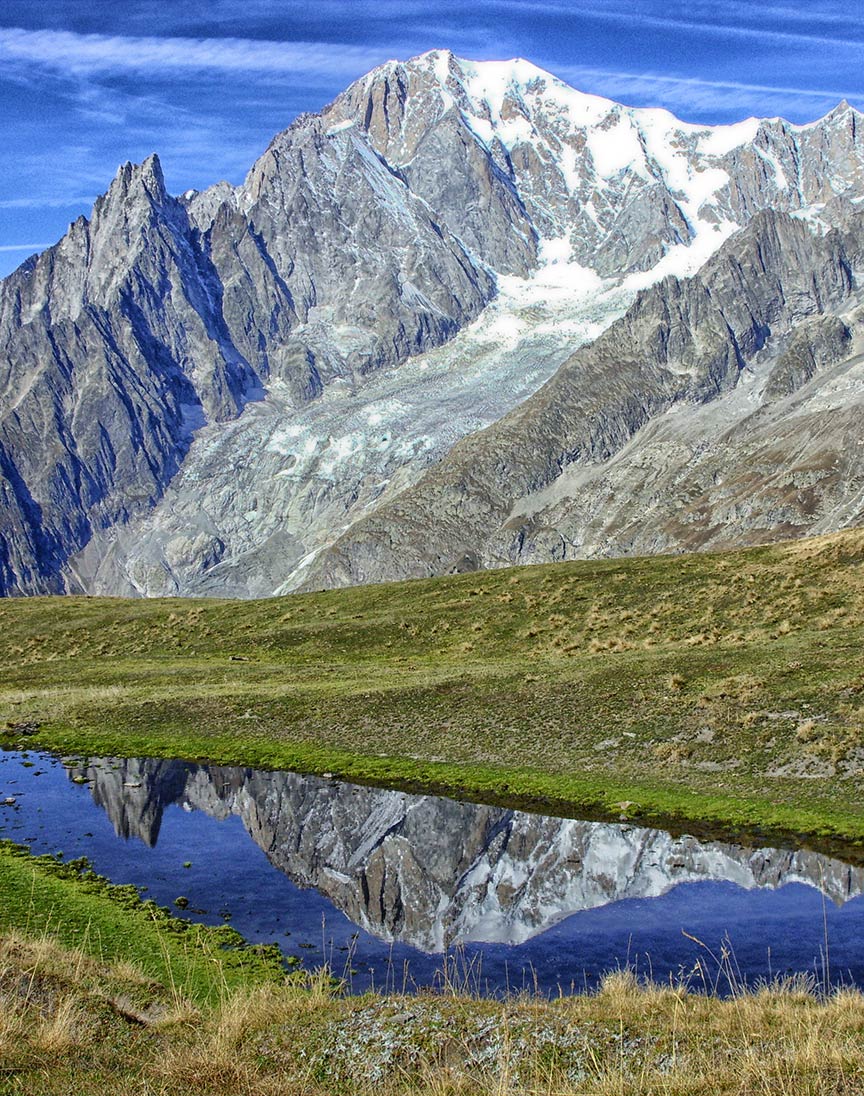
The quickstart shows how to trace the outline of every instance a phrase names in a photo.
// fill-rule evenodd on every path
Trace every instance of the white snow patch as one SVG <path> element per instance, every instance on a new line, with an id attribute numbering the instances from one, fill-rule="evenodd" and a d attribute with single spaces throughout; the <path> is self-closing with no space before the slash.
<path id="1" fill-rule="evenodd" d="M 630 291 L 637 291 L 649 287 L 665 277 L 673 275 L 679 278 L 686 278 L 695 274 L 729 237 L 739 230 L 740 226 L 731 221 L 724 221 L 717 224 L 698 225 L 698 230 L 690 244 L 680 244 L 670 248 L 656 266 L 645 272 L 636 272 L 628 276 L 623 282 L 623 286 Z"/>
<path id="2" fill-rule="evenodd" d="M 616 119 L 607 127 L 594 127 L 588 131 L 587 146 L 597 174 L 602 178 L 608 180 L 626 169 L 630 170 L 646 179 L 650 178 L 645 162 L 645 157 L 638 128 L 629 112 L 619 114 L 616 112 L 609 117 Z"/>
<path id="3" fill-rule="evenodd" d="M 821 235 L 828 231 L 832 226 L 823 217 L 825 207 L 825 203 L 816 203 L 791 212 L 790 216 L 806 223 L 814 231 Z"/>
<path id="4" fill-rule="evenodd" d="M 751 142 L 755 139 L 761 120 L 755 117 L 751 117 L 738 123 L 701 129 L 699 142 L 700 150 L 703 154 L 715 156 L 723 156 L 735 149 Z"/>
<path id="5" fill-rule="evenodd" d="M 570 258 L 572 249 L 569 239 L 565 234 L 560 237 L 541 241 L 539 258 L 541 266 L 545 266 L 567 262 Z"/>
<path id="6" fill-rule="evenodd" d="M 516 344 L 526 327 L 526 322 L 517 315 L 500 313 L 487 328 L 484 334 L 489 341 L 494 341 L 504 344 Z"/>
<path id="7" fill-rule="evenodd" d="M 775 185 L 780 189 L 787 189 L 789 185 L 786 175 L 781 165 L 774 154 L 765 149 L 757 148 L 754 151 L 772 168 L 775 178 Z"/>

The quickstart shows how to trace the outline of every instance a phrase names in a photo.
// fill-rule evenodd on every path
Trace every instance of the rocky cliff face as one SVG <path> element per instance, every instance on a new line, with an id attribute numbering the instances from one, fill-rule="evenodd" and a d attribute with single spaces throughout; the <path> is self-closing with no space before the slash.
<path id="1" fill-rule="evenodd" d="M 139 167 L 123 167 L 106 195 L 96 203 L 90 223 L 80 218 L 60 243 L 0 283 L 0 443 L 4 472 L 4 521 L 0 535 L 0 584 L 7 591 L 33 592 L 64 589 L 62 569 L 69 554 L 88 540 L 94 528 L 124 520 L 138 509 L 152 505 L 179 467 L 195 426 L 206 417 L 221 419 L 236 415 L 253 381 L 253 369 L 233 348 L 206 288 L 210 273 L 207 257 L 193 244 L 183 206 L 167 195 L 155 156 Z"/>
<path id="2" fill-rule="evenodd" d="M 761 212 L 690 279 L 668 278 L 640 294 L 628 312 L 594 343 L 575 353 L 540 391 L 492 427 L 463 440 L 410 490 L 346 532 L 315 564 L 309 585 L 350 583 L 589 555 L 660 551 L 733 543 L 838 526 L 857 519 L 861 508 L 854 486 L 864 474 L 857 448 L 846 445 L 862 394 L 857 354 L 860 296 L 852 273 L 864 234 L 864 217 L 847 209 L 843 227 L 818 236 L 804 221 L 789 214 Z M 390 547 L 383 559 L 378 545 L 383 537 Z"/>
<path id="3" fill-rule="evenodd" d="M 250 835 L 274 864 L 300 886 L 314 886 L 354 921 L 376 935 L 435 951 L 464 940 L 520 943 L 572 913 L 627 898 L 659 896 L 681 882 L 725 879 L 745 888 L 774 887 L 794 881 L 816 886 L 838 904 L 864 892 L 864 871 L 808 851 L 744 848 L 627 825 L 558 819 L 498 808 L 357 786 L 291 774 L 135 760 L 108 764 L 95 761 L 85 769 L 95 801 L 105 809 L 119 833 L 156 843 L 163 808 L 177 801 L 218 818 L 239 814 Z"/>
<path id="4" fill-rule="evenodd" d="M 79 218 L 62 241 L 0 283 L 0 444 L 6 511 L 0 533 L 0 583 L 6 592 L 58 591 L 71 585 L 66 560 L 99 532 L 153 507 L 185 458 L 195 428 L 236 418 L 247 402 L 264 397 L 263 385 L 277 382 L 292 407 L 310 400 L 334 379 L 353 384 L 366 374 L 452 337 L 494 294 L 494 278 L 354 132 L 328 133 L 321 118 L 306 118 L 278 138 L 253 169 L 243 187 L 178 200 L 166 194 L 158 159 L 122 167 L 106 196 L 97 202 L 90 222 Z M 202 563 L 220 554 L 215 541 L 199 545 Z"/>
<path id="5" fill-rule="evenodd" d="M 811 127 L 755 120 L 716 129 L 686 125 L 664 111 L 634 110 L 574 90 L 526 62 L 471 63 L 439 51 L 370 72 L 317 115 L 302 117 L 274 140 L 243 183 L 174 198 L 166 193 L 157 158 L 122 168 L 104 199 L 57 244 L 0 284 L 0 592 L 267 593 L 302 585 L 367 580 L 555 556 L 690 546 L 699 539 L 678 526 L 682 469 L 676 455 L 720 437 L 649 442 L 646 430 L 670 410 L 722 403 L 801 320 L 840 313 L 835 282 L 813 289 L 823 276 L 820 235 L 864 192 L 864 140 L 859 115 L 845 104 Z M 639 490 L 638 475 L 611 470 L 576 488 L 558 478 L 639 448 L 644 435 L 664 473 L 650 492 L 664 510 L 657 538 L 608 502 Z M 777 511 L 771 454 L 761 460 L 752 536 L 809 528 L 855 510 L 841 468 L 826 503 L 815 486 L 806 522 Z M 765 210 L 805 211 L 810 223 L 759 220 L 764 256 L 745 254 L 740 272 L 707 273 L 700 285 L 672 278 L 692 273 L 738 229 Z M 766 390 L 771 406 L 814 383 L 839 344 L 826 328 Z M 733 466 L 703 466 L 688 490 L 716 527 L 745 499 L 746 486 L 715 501 L 705 477 L 735 478 Z M 601 333 L 649 285 L 614 336 L 579 360 L 594 363 L 574 388 L 573 350 Z M 518 462 L 493 448 L 518 425 L 528 431 Z M 451 531 L 466 520 L 466 535 L 440 551 L 425 516 Z M 456 443 L 510 414 L 494 432 Z M 619 370 L 612 361 L 619 338 L 627 354 Z M 665 321 L 668 346 L 650 342 Z M 698 327 L 698 347 L 685 348 L 687 332 Z M 466 477 L 476 451 L 483 471 Z M 787 290 L 811 302 L 799 310 Z"/>

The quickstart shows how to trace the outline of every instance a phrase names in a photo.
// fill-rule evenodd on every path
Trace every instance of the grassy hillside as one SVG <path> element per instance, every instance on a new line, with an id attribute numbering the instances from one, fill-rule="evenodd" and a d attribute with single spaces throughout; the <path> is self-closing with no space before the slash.
<path id="1" fill-rule="evenodd" d="M 178 756 L 339 774 L 537 804 L 584 813 L 673 821 L 695 828 L 717 824 L 864 841 L 864 658 L 864 532 L 857 531 L 733 553 L 558 564 L 251 602 L 77 598 L 9 600 L 0 603 L 0 725 L 8 741 L 94 754 Z"/>

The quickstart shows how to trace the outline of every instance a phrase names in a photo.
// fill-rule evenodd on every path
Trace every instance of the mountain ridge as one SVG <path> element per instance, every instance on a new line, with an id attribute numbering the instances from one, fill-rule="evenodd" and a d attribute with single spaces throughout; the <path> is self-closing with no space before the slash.
<path id="1" fill-rule="evenodd" d="M 817 233 L 826 231 L 839 197 L 864 197 L 864 161 L 854 109 L 843 104 L 809 127 L 758 119 L 715 129 L 678 122 L 666 112 L 628 108 L 578 92 L 526 62 L 468 62 L 435 50 L 406 62 L 390 62 L 357 81 L 317 115 L 304 115 L 275 137 L 238 188 L 223 183 L 175 198 L 166 193 L 158 158 L 123 167 L 89 220 L 78 218 L 62 241 L 0 283 L 0 506 L 0 588 L 7 593 L 60 592 L 262 594 L 332 577 L 326 558 L 335 542 L 416 485 L 464 437 L 495 422 L 539 389 L 575 350 L 621 316 L 638 291 L 671 273 L 690 274 L 763 207 L 803 211 Z M 369 426 L 348 429 L 349 408 Z M 37 446 L 53 463 L 34 459 Z M 392 559 L 376 577 L 392 574 Z"/>

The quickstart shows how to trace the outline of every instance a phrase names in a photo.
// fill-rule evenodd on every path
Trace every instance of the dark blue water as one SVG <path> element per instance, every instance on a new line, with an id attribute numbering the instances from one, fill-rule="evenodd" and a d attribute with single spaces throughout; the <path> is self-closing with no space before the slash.
<path id="1" fill-rule="evenodd" d="M 526 988 L 550 992 L 591 989 L 604 972 L 627 965 L 658 980 L 687 978 L 694 987 L 728 993 L 731 985 L 798 973 L 864 986 L 864 874 L 818 854 L 675 841 L 658 831 L 559 820 L 282 774 L 144 761 L 124 763 L 92 759 L 73 770 L 49 755 L 0 752 L 0 836 L 28 845 L 36 852 L 88 857 L 97 871 L 117 883 L 132 883 L 163 906 L 188 898 L 183 916 L 209 923 L 227 921 L 252 942 L 271 941 L 310 969 L 326 962 L 357 991 L 370 987 L 408 989 L 441 981 L 445 960 L 427 931 L 436 917 L 448 924 L 442 940 L 451 977 L 486 994 Z M 365 921 L 365 929 L 351 920 L 343 908 Z M 521 943 L 479 941 L 526 937 Z M 723 870 L 748 886 L 722 878 Z M 405 912 L 413 894 L 419 903 Z"/>

